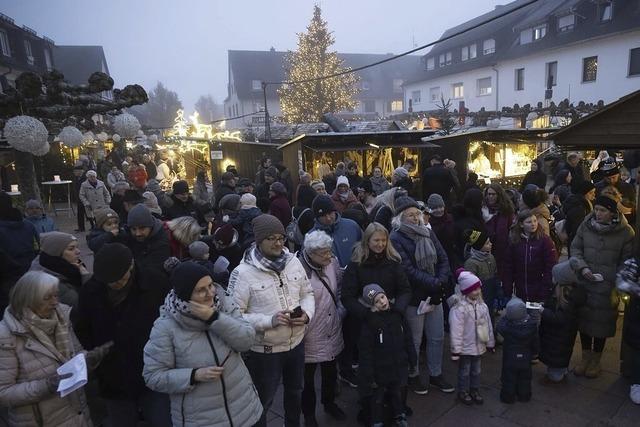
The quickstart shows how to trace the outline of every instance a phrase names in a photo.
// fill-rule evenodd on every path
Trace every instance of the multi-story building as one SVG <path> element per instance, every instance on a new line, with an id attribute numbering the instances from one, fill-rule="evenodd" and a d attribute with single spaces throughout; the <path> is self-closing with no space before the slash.
<path id="1" fill-rule="evenodd" d="M 240 119 L 227 121 L 227 127 L 232 128 L 244 127 L 251 124 L 260 125 L 264 123 L 264 115 L 252 114 L 264 110 L 264 100 L 262 82 L 279 82 L 285 80 L 285 52 L 272 50 L 268 51 L 250 51 L 228 50 L 228 95 L 224 102 L 225 113 L 227 117 L 247 116 Z M 420 69 L 420 56 L 406 56 L 382 65 L 359 71 L 360 85 L 357 97 L 358 105 L 354 112 L 364 117 L 373 118 L 385 117 L 404 111 L 403 92 L 403 85 L 405 81 L 415 78 Z M 345 65 L 354 68 L 373 63 L 388 58 L 392 54 L 338 54 L 344 61 Z M 267 85 L 267 109 L 272 117 L 281 115 L 277 85 Z"/>
<path id="2" fill-rule="evenodd" d="M 452 108 L 465 107 L 473 112 L 483 108 L 489 112 L 516 105 L 535 104 L 548 100 L 557 103 L 565 99 L 573 103 L 603 101 L 607 103 L 640 88 L 640 3 L 636 0 L 541 0 L 521 8 L 529 0 L 517 0 L 446 31 L 439 42 L 423 57 L 421 77 L 404 85 L 407 111 L 427 111 L 436 109 L 441 97 L 452 102 Z M 492 23 L 476 27 L 479 23 L 497 17 Z M 467 29 L 463 34 L 448 38 Z"/>

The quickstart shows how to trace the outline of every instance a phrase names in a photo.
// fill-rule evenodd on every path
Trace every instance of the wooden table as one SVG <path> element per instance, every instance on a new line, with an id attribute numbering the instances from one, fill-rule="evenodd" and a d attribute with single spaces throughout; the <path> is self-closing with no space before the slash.
<path id="1" fill-rule="evenodd" d="M 41 182 L 42 185 L 49 188 L 48 210 L 51 210 L 52 206 L 52 193 L 55 186 L 63 185 L 67 185 L 67 208 L 56 208 L 55 204 L 53 204 L 53 210 L 56 217 L 58 211 L 69 211 L 69 218 L 76 214 L 72 206 L 71 197 L 71 184 L 74 182 L 70 180 L 62 180 L 60 181 L 49 181 Z"/>

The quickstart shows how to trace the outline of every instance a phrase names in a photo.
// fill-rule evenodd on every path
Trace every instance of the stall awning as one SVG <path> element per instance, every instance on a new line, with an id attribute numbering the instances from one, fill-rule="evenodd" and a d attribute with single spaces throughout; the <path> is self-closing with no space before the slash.
<path id="1" fill-rule="evenodd" d="M 564 148 L 577 150 L 594 149 L 619 149 L 640 148 L 640 90 L 623 97 L 618 100 L 607 105 L 603 108 L 579 119 L 567 126 L 550 135 L 548 139 L 553 140 L 555 144 Z"/>
<path id="2" fill-rule="evenodd" d="M 423 148 L 436 147 L 438 146 L 428 142 L 424 142 L 420 139 L 434 134 L 433 130 L 423 131 L 408 130 L 404 131 L 364 132 L 335 132 L 312 134 L 304 134 L 292 139 L 277 148 L 281 150 L 286 147 L 296 143 L 301 143 L 304 147 L 319 151 L 341 151 L 386 148 L 395 148 L 421 147 Z"/>

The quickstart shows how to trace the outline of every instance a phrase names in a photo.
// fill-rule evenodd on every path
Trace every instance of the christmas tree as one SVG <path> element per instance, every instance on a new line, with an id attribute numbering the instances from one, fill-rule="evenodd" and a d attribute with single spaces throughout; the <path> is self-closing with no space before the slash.
<path id="1" fill-rule="evenodd" d="M 315 5 L 314 14 L 306 33 L 298 33 L 298 50 L 287 54 L 285 58 L 285 69 L 288 82 L 302 82 L 283 85 L 278 91 L 280 98 L 281 108 L 285 121 L 290 123 L 311 122 L 319 121 L 324 113 L 354 110 L 358 102 L 354 98 L 357 92 L 357 85 L 359 78 L 354 72 L 335 77 L 310 81 L 305 81 L 346 71 L 351 68 L 345 67 L 335 51 L 328 51 L 334 42 L 334 38 L 328 29 L 327 22 L 322 19 L 320 6 Z"/>

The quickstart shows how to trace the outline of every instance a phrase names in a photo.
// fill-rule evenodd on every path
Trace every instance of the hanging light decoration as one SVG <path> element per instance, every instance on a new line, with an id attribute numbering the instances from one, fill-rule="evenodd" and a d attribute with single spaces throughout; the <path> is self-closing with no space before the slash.
<path id="1" fill-rule="evenodd" d="M 121 139 L 120 135 L 116 133 L 112 135 L 112 140 L 116 143 L 120 141 Z"/>
<path id="2" fill-rule="evenodd" d="M 105 131 L 101 132 L 96 135 L 96 139 L 100 142 L 104 142 L 108 140 L 108 135 Z"/>
<path id="3" fill-rule="evenodd" d="M 45 145 L 48 152 L 49 144 L 47 140 L 48 136 L 48 131 L 42 122 L 32 117 L 23 115 L 10 118 L 6 123 L 4 129 L 4 134 L 9 144 L 17 150 L 33 154 L 43 151 Z"/>
<path id="4" fill-rule="evenodd" d="M 75 147 L 80 146 L 83 142 L 83 135 L 76 127 L 72 126 L 65 126 L 62 130 L 58 135 L 59 141 L 69 147 Z"/>
<path id="5" fill-rule="evenodd" d="M 116 116 L 114 123 L 114 128 L 119 135 L 125 138 L 134 138 L 137 134 L 140 129 L 141 125 L 136 117 L 128 113 L 124 113 Z"/>

